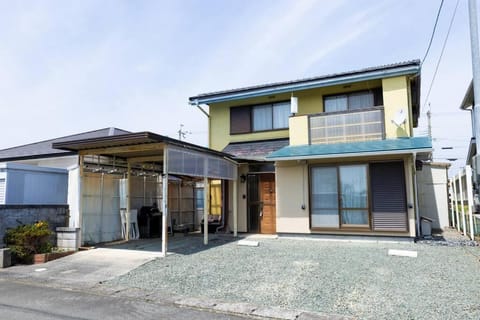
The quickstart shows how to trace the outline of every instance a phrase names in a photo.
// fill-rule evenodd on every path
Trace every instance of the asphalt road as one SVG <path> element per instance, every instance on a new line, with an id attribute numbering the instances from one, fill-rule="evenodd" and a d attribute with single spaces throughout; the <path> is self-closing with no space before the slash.
<path id="1" fill-rule="evenodd" d="M 193 319 L 246 319 L 240 317 L 198 310 L 182 308 L 166 303 L 155 303 L 143 300 L 98 295 L 87 292 L 67 290 L 43 286 L 12 280 L 0 280 L 0 319 L 13 319 L 24 320 L 33 319 L 37 320 L 58 319 L 74 320 L 97 319 L 107 320 L 112 319 Z"/>

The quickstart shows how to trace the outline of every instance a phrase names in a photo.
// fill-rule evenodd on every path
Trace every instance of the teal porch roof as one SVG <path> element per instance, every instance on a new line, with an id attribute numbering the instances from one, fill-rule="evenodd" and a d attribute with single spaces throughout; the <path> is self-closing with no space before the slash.
<path id="1" fill-rule="evenodd" d="M 409 138 L 403 138 L 346 143 L 302 145 L 288 146 L 271 153 L 265 159 L 275 161 L 288 160 L 313 159 L 352 157 L 364 156 L 387 155 L 422 153 L 429 153 L 433 151 L 432 146 L 432 140 L 428 137 L 413 137 Z"/>

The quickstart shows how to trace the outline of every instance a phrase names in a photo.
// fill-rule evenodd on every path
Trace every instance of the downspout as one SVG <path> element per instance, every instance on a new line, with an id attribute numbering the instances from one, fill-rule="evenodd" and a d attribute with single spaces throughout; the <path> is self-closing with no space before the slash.
<path id="1" fill-rule="evenodd" d="M 414 204 L 415 209 L 416 229 L 416 238 L 419 238 L 421 234 L 420 233 L 420 221 L 419 212 L 418 193 L 417 179 L 416 166 L 416 159 L 417 155 L 415 151 L 413 154 L 413 170 L 414 182 L 414 186 L 415 206 Z"/>

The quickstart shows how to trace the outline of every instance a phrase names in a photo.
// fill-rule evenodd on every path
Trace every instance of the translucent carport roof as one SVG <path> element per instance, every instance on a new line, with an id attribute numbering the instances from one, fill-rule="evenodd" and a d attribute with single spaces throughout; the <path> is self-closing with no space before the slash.
<path id="1" fill-rule="evenodd" d="M 149 132 L 140 132 L 129 134 L 78 140 L 67 141 L 52 144 L 53 148 L 79 152 L 79 155 L 92 155 L 113 156 L 125 159 L 131 163 L 158 162 L 162 163 L 164 167 L 165 173 L 197 177 L 204 177 L 216 179 L 237 180 L 237 165 L 227 154 L 189 143 Z"/>

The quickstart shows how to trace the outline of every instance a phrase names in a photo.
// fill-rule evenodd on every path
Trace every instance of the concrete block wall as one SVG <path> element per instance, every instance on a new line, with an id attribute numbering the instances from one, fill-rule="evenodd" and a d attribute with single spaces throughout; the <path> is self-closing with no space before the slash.
<path id="1" fill-rule="evenodd" d="M 80 228 L 62 227 L 56 227 L 57 241 L 57 248 L 65 250 L 72 250 L 77 251 L 80 246 Z"/>
<path id="2" fill-rule="evenodd" d="M 61 227 L 68 226 L 68 218 L 69 216 L 68 205 L 0 205 L 0 247 L 3 242 L 4 236 L 7 229 L 16 227 L 23 224 L 31 224 L 41 220 L 44 220 L 48 222 L 51 229 L 54 233 L 57 227 Z"/>

